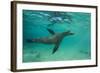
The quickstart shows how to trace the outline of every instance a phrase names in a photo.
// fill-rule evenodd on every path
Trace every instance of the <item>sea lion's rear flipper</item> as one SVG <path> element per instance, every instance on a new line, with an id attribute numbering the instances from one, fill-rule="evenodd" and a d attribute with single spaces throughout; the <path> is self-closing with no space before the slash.
<path id="1" fill-rule="evenodd" d="M 60 43 L 57 43 L 54 48 L 52 54 L 53 54 L 58 50 Z"/>
<path id="2" fill-rule="evenodd" d="M 39 43 L 40 43 L 44 40 L 40 39 L 27 39 L 28 44 L 29 43 L 34 43 L 32 42 Z"/>
<path id="3" fill-rule="evenodd" d="M 47 29 L 49 32 L 50 33 L 53 35 L 56 33 L 52 30 L 48 28 Z"/>
<path id="4" fill-rule="evenodd" d="M 28 43 L 32 43 L 33 42 L 32 39 L 28 39 L 26 40 Z"/>

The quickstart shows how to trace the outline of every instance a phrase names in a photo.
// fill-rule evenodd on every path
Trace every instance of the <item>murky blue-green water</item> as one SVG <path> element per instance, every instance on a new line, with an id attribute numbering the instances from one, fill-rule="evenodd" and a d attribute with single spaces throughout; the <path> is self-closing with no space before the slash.
<path id="1" fill-rule="evenodd" d="M 91 26 L 91 15 L 90 13 L 74 12 L 61 12 L 47 11 L 43 11 L 27 10 L 23 10 L 23 62 L 35 62 L 52 61 L 56 61 L 73 60 L 80 60 L 91 59 Z M 47 44 L 32 42 L 27 42 L 28 39 L 32 39 L 48 37 L 52 37 L 52 35 L 48 32 L 47 28 L 51 29 L 52 30 L 56 33 L 61 33 L 69 30 L 74 33 L 74 35 L 66 36 L 64 38 L 61 42 L 61 43 L 57 51 L 53 54 L 52 55 L 53 48 L 56 46 L 53 44 Z"/>

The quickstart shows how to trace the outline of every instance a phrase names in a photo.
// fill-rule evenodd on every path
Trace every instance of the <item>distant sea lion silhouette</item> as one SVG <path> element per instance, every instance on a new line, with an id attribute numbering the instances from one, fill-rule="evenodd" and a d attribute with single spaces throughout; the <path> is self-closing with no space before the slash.
<path id="1" fill-rule="evenodd" d="M 60 12 L 53 12 L 48 18 L 48 20 L 52 23 L 48 24 L 48 26 L 52 26 L 57 23 L 58 25 L 60 23 L 61 24 L 65 22 L 69 24 L 71 24 L 72 20 L 72 15 L 68 14 L 70 13 Z"/>
<path id="2" fill-rule="evenodd" d="M 52 53 L 53 54 L 57 51 L 59 47 L 61 42 L 65 36 L 73 35 L 75 33 L 72 33 L 69 31 L 64 32 L 60 33 L 56 33 L 52 30 L 51 29 L 47 29 L 49 32 L 50 33 L 53 35 L 49 37 L 40 38 L 36 39 L 37 38 L 32 39 L 28 39 L 27 42 L 32 43 L 33 42 L 38 43 L 51 44 L 55 44 L 55 46 Z"/>

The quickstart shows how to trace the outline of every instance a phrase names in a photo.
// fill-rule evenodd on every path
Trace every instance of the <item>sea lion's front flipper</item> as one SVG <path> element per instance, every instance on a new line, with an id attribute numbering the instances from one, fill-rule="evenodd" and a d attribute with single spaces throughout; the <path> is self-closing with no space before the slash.
<path id="1" fill-rule="evenodd" d="M 60 43 L 57 43 L 54 48 L 52 54 L 53 54 L 58 50 Z"/>
<path id="2" fill-rule="evenodd" d="M 52 30 L 48 28 L 47 29 L 49 32 L 50 33 L 53 35 L 56 33 Z"/>

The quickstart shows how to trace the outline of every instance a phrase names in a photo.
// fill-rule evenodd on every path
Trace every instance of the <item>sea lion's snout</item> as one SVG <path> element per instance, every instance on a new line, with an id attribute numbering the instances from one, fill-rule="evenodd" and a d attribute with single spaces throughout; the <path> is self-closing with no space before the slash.
<path id="1" fill-rule="evenodd" d="M 63 33 L 65 36 L 68 35 L 73 35 L 75 34 L 70 31 L 68 31 Z"/>
<path id="2" fill-rule="evenodd" d="M 73 35 L 75 34 L 70 31 L 67 31 L 67 34 L 69 35 Z"/>
<path id="3" fill-rule="evenodd" d="M 74 35 L 74 33 L 70 33 L 70 35 Z"/>

